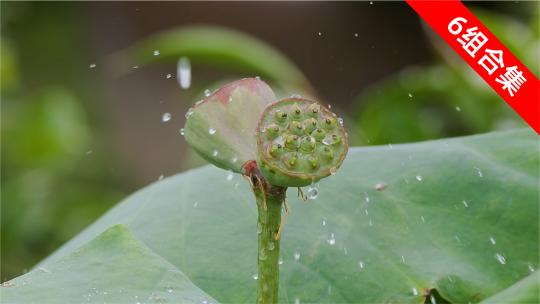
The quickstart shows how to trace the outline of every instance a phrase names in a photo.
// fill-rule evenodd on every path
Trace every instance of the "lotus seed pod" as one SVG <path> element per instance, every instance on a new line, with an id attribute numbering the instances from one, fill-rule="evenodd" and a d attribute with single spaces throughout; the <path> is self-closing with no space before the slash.
<path id="1" fill-rule="evenodd" d="M 317 128 L 319 129 L 314 130 L 311 134 L 318 142 L 320 142 L 326 137 L 326 133 L 323 129 Z"/>
<path id="2" fill-rule="evenodd" d="M 288 98 L 269 105 L 262 114 L 257 129 L 257 164 L 261 172 L 267 181 L 274 185 L 288 187 L 301 187 L 306 186 L 336 172 L 341 165 L 346 155 L 348 148 L 347 134 L 343 126 L 337 123 L 338 119 L 335 114 L 315 102 L 301 98 Z M 260 131 L 277 122 L 280 126 L 277 136 L 273 140 Z M 276 144 L 284 144 L 280 154 Z M 282 113 L 289 114 L 284 117 Z"/>
<path id="3" fill-rule="evenodd" d="M 299 106 L 295 105 L 293 105 L 290 109 L 290 116 L 292 120 L 297 120 L 297 121 L 302 119 L 303 118 L 302 114 L 302 110 Z"/>
<path id="4" fill-rule="evenodd" d="M 287 118 L 288 114 L 287 113 L 280 110 L 276 110 L 275 113 L 275 118 L 277 123 L 282 124 L 287 122 Z"/>
<path id="5" fill-rule="evenodd" d="M 184 135 L 186 140 L 196 152 L 209 162 L 221 168 L 244 174 L 244 165 L 256 159 L 256 139 L 253 135 L 261 115 L 267 106 L 275 101 L 275 95 L 267 84 L 257 78 L 246 78 L 226 85 L 193 106 L 186 115 L 186 122 L 184 128 Z M 265 140 L 274 142 L 281 129 L 275 123 L 266 125 Z M 265 154 L 270 157 L 269 150 L 265 150 Z"/>
<path id="6" fill-rule="evenodd" d="M 304 128 L 307 133 L 310 133 L 316 129 L 318 124 L 316 119 L 314 118 L 309 118 L 311 119 L 304 120 L 303 124 Z"/>
<path id="7" fill-rule="evenodd" d="M 285 149 L 289 151 L 297 151 L 297 142 L 298 138 L 296 135 L 292 135 L 288 134 L 289 135 L 285 135 Z"/>
<path id="8" fill-rule="evenodd" d="M 320 109 L 320 105 L 315 103 L 310 105 L 307 112 L 310 117 L 312 117 L 317 118 L 319 114 Z"/>
<path id="9" fill-rule="evenodd" d="M 289 126 L 291 132 L 296 135 L 299 136 L 304 135 L 302 134 L 306 131 L 305 130 L 302 124 L 298 121 L 292 121 Z"/>
<path id="10" fill-rule="evenodd" d="M 302 151 L 304 153 L 310 153 L 314 151 L 316 145 L 315 140 L 311 137 L 303 137 L 300 144 L 300 151 Z"/>
<path id="11" fill-rule="evenodd" d="M 328 117 L 324 119 L 324 123 L 322 124 L 323 126 L 326 130 L 330 130 L 334 129 L 336 125 L 336 121 L 337 121 L 335 117 Z"/>
<path id="12" fill-rule="evenodd" d="M 266 129 L 267 134 L 268 138 L 273 139 L 277 137 L 279 132 L 279 126 L 278 126 L 275 124 L 270 124 Z"/>

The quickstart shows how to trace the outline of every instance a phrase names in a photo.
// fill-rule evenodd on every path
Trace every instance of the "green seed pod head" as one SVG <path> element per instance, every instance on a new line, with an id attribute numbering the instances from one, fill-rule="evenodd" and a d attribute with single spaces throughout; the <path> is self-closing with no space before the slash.
<path id="1" fill-rule="evenodd" d="M 334 113 L 312 101 L 301 98 L 288 98 L 269 105 L 262 114 L 257 127 L 257 164 L 261 172 L 268 181 L 274 185 L 289 187 L 301 187 L 306 186 L 337 171 L 346 156 L 348 148 L 347 134 L 341 122 Z M 270 126 L 280 125 L 277 132 L 272 138 L 265 134 Z"/>

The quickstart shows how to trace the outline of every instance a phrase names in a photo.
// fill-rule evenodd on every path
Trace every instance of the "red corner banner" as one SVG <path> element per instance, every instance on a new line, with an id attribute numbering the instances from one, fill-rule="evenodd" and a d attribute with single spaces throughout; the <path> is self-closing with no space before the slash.
<path id="1" fill-rule="evenodd" d="M 407 0 L 407 2 L 420 16 L 427 23 L 512 107 L 536 132 L 540 134 L 540 82 L 531 71 L 514 56 L 459 0 L 449 1 L 435 1 Z"/>

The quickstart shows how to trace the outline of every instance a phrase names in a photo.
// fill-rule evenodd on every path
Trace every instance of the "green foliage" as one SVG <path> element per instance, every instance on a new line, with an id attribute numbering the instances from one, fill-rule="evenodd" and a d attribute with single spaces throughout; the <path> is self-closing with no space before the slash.
<path id="1" fill-rule="evenodd" d="M 297 90 L 307 94 L 314 92 L 308 81 L 300 70 L 285 56 L 278 50 L 266 43 L 246 34 L 228 28 L 205 26 L 193 26 L 175 29 L 154 35 L 119 53 L 111 58 L 110 63 L 114 70 L 121 73 L 134 65 L 142 65 L 161 60 L 170 60 L 175 61 L 184 55 L 196 63 L 210 64 L 214 66 L 220 66 L 243 72 L 247 71 L 256 73 L 286 90 L 291 91 Z M 160 50 L 160 56 L 153 56 L 153 50 Z"/>
<path id="2" fill-rule="evenodd" d="M 363 92 L 357 99 L 359 107 L 356 118 L 358 128 L 357 137 L 350 139 L 356 143 L 382 144 L 413 141 L 479 133 L 500 129 L 507 129 L 527 126 L 518 115 L 486 84 L 477 75 L 443 40 L 431 31 L 427 30 L 433 46 L 442 62 L 431 66 L 410 66 L 394 76 L 377 83 Z M 480 10 L 474 10 L 479 17 L 505 45 L 538 76 L 540 37 L 538 32 L 533 32 L 534 26 L 529 27 L 518 20 Z M 530 3 L 533 8 L 538 12 L 538 3 Z M 536 14 L 531 23 L 538 23 L 538 14 Z"/>
<path id="3" fill-rule="evenodd" d="M 289 191 L 289 204 L 293 210 L 283 231 L 280 299 L 282 303 L 303 302 L 366 303 L 421 303 L 435 288 L 442 298 L 454 303 L 480 302 L 538 303 L 538 271 L 530 273 L 538 268 L 539 175 L 538 137 L 531 130 L 521 130 L 412 144 L 351 149 L 342 169 L 333 177 L 320 182 L 318 199 L 305 203 L 295 198 L 294 191 Z M 2 290 L 3 300 L 9 303 L 25 302 L 56 303 L 69 299 L 85 302 L 93 287 L 98 288 L 100 301 L 133 303 L 138 295 L 144 302 L 151 301 L 156 294 L 172 302 L 186 301 L 193 295 L 204 297 L 201 290 L 218 301 L 228 303 L 254 302 L 256 281 L 252 278 L 256 268 L 256 208 L 249 186 L 238 176 L 230 180 L 222 170 L 207 166 L 168 178 L 139 191 L 121 203 L 42 263 L 38 269 L 11 281 Z M 169 295 L 165 291 L 169 284 L 179 284 Z"/>

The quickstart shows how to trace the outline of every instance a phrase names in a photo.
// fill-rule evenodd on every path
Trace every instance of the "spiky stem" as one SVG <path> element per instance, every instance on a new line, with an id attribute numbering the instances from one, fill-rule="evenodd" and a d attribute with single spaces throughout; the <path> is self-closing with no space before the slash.
<path id="1" fill-rule="evenodd" d="M 257 224 L 258 242 L 258 268 L 257 301 L 258 304 L 273 304 L 278 303 L 279 273 L 280 239 L 277 236 L 280 226 L 281 220 L 281 210 L 285 197 L 285 189 L 287 188 L 269 185 L 262 179 L 257 179 L 254 183 L 253 189 L 255 194 L 258 210 L 258 220 Z"/>

